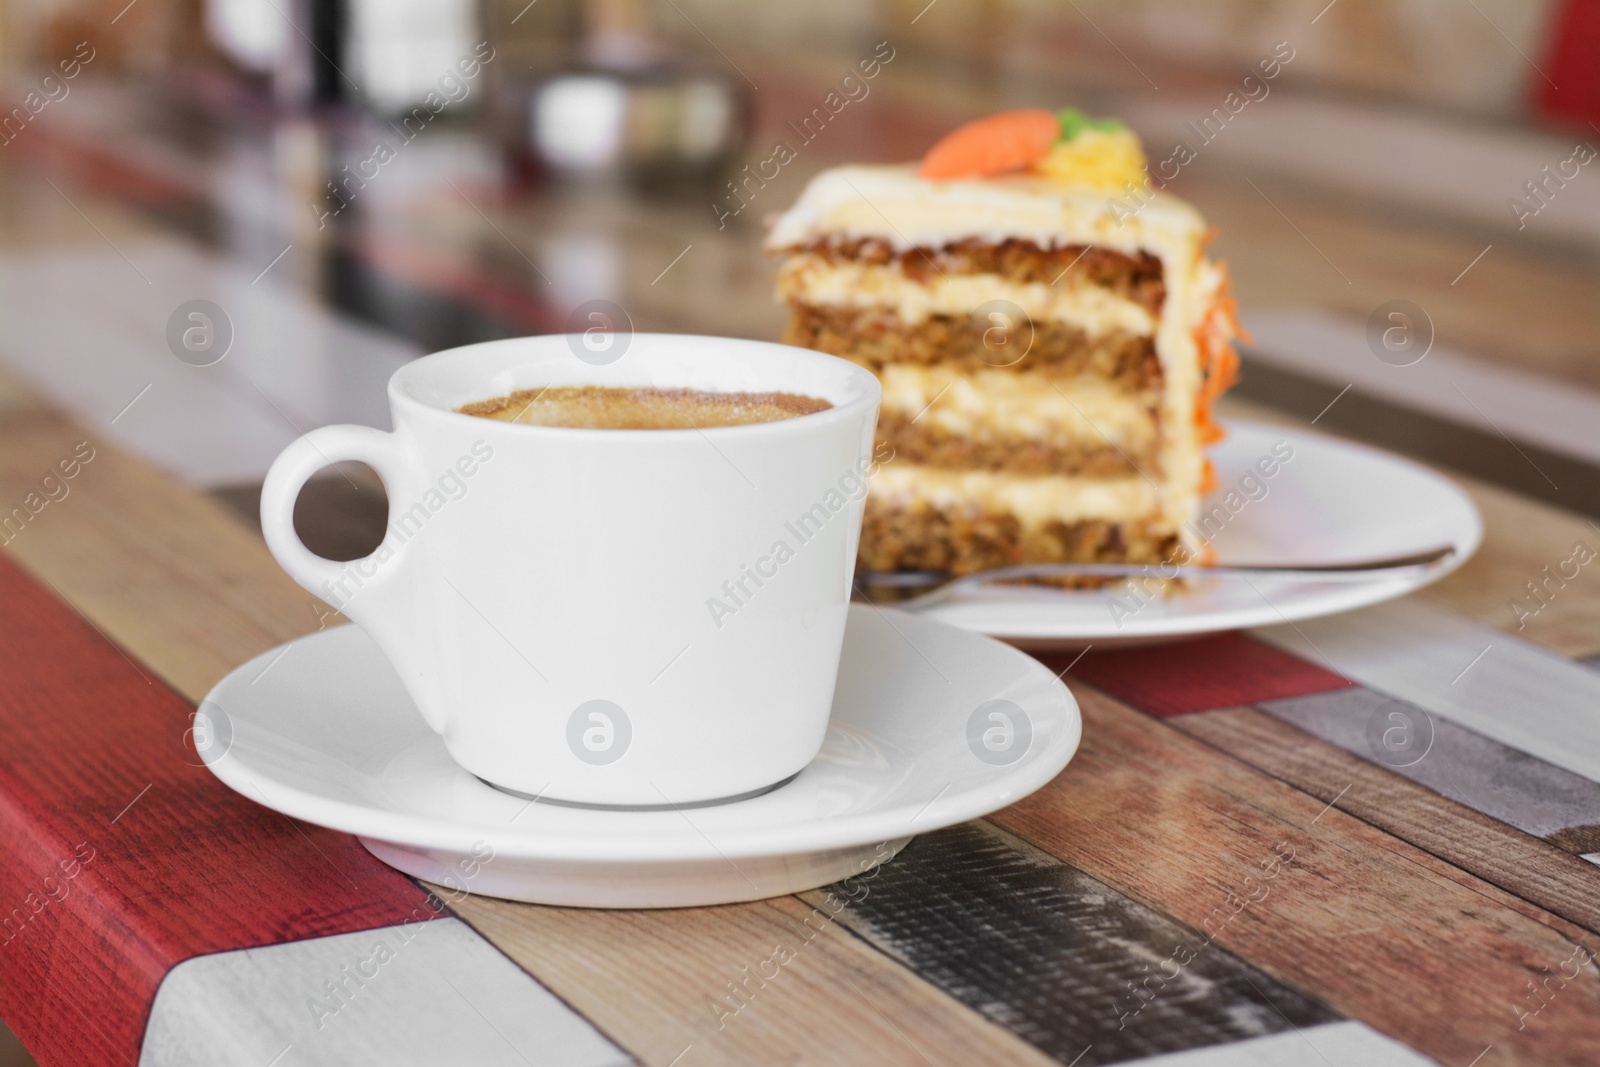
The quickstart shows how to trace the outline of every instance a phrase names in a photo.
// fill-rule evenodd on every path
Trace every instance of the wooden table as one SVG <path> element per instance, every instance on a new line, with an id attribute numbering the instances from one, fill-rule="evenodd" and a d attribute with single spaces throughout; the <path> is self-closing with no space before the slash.
<path id="1" fill-rule="evenodd" d="M 1084 711 L 1083 748 L 1056 782 L 994 817 L 922 836 L 866 882 L 752 904 L 676 911 L 610 912 L 535 907 L 418 885 L 377 863 L 349 837 L 287 820 L 224 789 L 182 746 L 194 704 L 237 663 L 323 624 L 317 605 L 279 570 L 229 495 L 197 492 L 118 448 L 0 368 L 0 508 L 22 503 L 65 458 L 80 457 L 68 494 L 39 508 L 0 558 L 0 900 L 0 1014 L 42 1063 L 651 1063 L 1052 1063 L 1087 1066 L 1192 1050 L 1169 1064 L 1592 1064 L 1600 1061 L 1600 700 L 1600 585 L 1589 564 L 1520 626 L 1508 604 L 1600 532 L 1589 518 L 1474 477 L 1471 453 L 1451 461 L 1488 523 L 1484 549 L 1459 573 L 1407 601 L 1334 619 L 1164 648 L 1050 658 Z M 404 256 L 364 235 L 381 276 L 452 293 L 490 324 L 546 314 L 532 278 L 507 268 L 497 289 L 441 277 L 441 260 Z M 1428 724 L 1434 743 L 1416 763 L 1392 767 L 1366 737 L 1373 715 L 1386 707 Z M 607 217 L 667 260 L 708 227 L 659 214 Z M 149 225 L 72 186 L 89 225 L 134 242 Z M 646 314 L 691 325 L 772 319 L 771 311 L 662 308 Z M 382 967 L 366 967 L 378 939 L 421 924 L 431 930 Z M 1312 417 L 1234 400 L 1224 414 L 1304 424 Z M 692 279 L 745 270 L 713 244 Z M 510 255 L 457 235 L 438 240 L 471 261 Z M 35 180 L 8 168 L 0 176 L 13 190 Z M 510 233 L 519 208 L 492 209 Z"/>

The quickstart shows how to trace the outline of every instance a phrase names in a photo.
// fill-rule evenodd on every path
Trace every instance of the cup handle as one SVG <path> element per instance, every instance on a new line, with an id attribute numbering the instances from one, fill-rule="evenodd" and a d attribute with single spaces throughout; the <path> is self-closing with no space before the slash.
<path id="1" fill-rule="evenodd" d="M 358 425 L 334 425 L 312 430 L 289 445 L 274 461 L 267 474 L 261 494 L 260 518 L 264 537 L 272 556 L 301 587 L 335 606 L 368 633 L 397 670 L 431 727 L 442 733 L 445 727 L 432 694 L 426 656 L 416 656 L 415 611 L 407 609 L 407 547 L 386 530 L 384 541 L 373 553 L 355 560 L 337 561 L 318 556 L 305 546 L 294 529 L 293 508 L 304 485 L 316 472 L 339 461 L 353 460 L 366 463 L 377 471 L 393 504 L 404 485 L 407 467 L 404 445 L 397 435 Z"/>
<path id="2" fill-rule="evenodd" d="M 271 465 L 262 488 L 260 511 L 262 529 L 267 546 L 280 565 L 302 587 L 324 599 L 341 596 L 336 591 L 340 579 L 349 580 L 349 572 L 357 565 L 372 559 L 372 555 L 349 561 L 335 561 L 316 555 L 305 546 L 294 529 L 293 512 L 299 492 L 315 473 L 340 461 L 362 461 L 375 469 L 389 491 L 396 487 L 402 466 L 395 435 L 360 425 L 334 425 L 312 430 L 289 445 Z M 387 583 L 390 572 L 384 567 L 361 590 L 377 590 Z M 405 550 L 400 546 L 390 546 L 396 557 Z M 353 620 L 358 616 L 346 611 Z"/>

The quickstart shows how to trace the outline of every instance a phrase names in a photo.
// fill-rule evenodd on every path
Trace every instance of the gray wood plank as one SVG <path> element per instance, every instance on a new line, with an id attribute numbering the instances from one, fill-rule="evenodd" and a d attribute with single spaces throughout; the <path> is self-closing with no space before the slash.
<path id="1" fill-rule="evenodd" d="M 1600 783 L 1508 746 L 1415 705 L 1366 688 L 1353 688 L 1256 704 L 1260 710 L 1363 758 L 1374 760 L 1402 776 L 1488 816 L 1579 855 L 1600 851 Z"/>
<path id="2" fill-rule="evenodd" d="M 829 892 L 851 903 L 837 916 L 840 923 L 906 964 L 919 975 L 1062 1062 L 1085 1067 L 1267 1035 L 1335 1020 L 1339 1016 L 1207 941 L 1207 936 L 1144 906 L 1073 867 L 988 824 L 967 823 L 920 837 L 875 875 L 805 896 L 821 903 Z"/>

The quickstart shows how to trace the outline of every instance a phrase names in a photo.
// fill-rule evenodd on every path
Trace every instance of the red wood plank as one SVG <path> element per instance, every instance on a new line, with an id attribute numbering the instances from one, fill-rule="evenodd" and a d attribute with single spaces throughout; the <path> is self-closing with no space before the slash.
<path id="1" fill-rule="evenodd" d="M 1159 717 L 1198 712 L 1344 688 L 1354 684 L 1349 679 L 1240 633 L 1228 633 L 1175 644 L 1101 652 L 1089 651 L 1071 669 L 1072 676 L 1101 689 L 1140 710 Z M 1059 671 L 1072 662 L 1073 652 L 1041 657 Z"/>
<path id="2" fill-rule="evenodd" d="M 1533 86 L 1535 107 L 1542 117 L 1567 124 L 1587 140 L 1589 123 L 1600 122 L 1600 0 L 1564 0 L 1547 18 L 1546 25 L 1549 36 L 1541 69 L 1536 76 L 1530 71 L 1529 82 Z"/>
<path id="3" fill-rule="evenodd" d="M 408 879 L 375 861 L 352 837 L 294 822 L 227 789 L 183 745 L 192 710 L 183 699 L 148 675 L 55 597 L 8 560 L 0 559 L 0 978 L 0 1014 L 42 1065 L 136 1063 L 150 1006 L 160 981 L 173 966 L 194 956 L 433 918 L 437 902 Z"/>
<path id="4" fill-rule="evenodd" d="M 198 191 L 157 170 L 108 149 L 105 145 L 61 131 L 46 121 L 31 123 L 2 146 L 23 157 L 33 166 L 90 193 L 130 205 L 169 205 L 198 199 Z"/>

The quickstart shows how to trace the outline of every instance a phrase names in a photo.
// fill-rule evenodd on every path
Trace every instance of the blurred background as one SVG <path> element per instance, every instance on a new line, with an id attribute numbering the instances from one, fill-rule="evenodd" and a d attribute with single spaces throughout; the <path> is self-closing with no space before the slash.
<path id="1" fill-rule="evenodd" d="M 1419 391 L 1445 423 L 1475 416 L 1423 375 L 1377 377 L 1364 330 L 1378 310 L 1401 300 L 1421 344 L 1593 387 L 1600 384 L 1600 169 L 1578 158 L 1600 144 L 1600 0 L 808 0 L 11 0 L 0 5 L 0 362 L 29 386 L 159 466 L 232 501 L 248 521 L 264 466 L 294 435 L 321 422 L 386 422 L 381 384 L 396 364 L 427 351 L 502 336 L 563 330 L 579 305 L 608 300 L 633 328 L 776 338 L 785 314 L 770 296 L 772 265 L 759 249 L 764 225 L 818 170 L 841 161 L 912 160 L 959 121 L 1006 107 L 1070 105 L 1126 119 L 1143 138 L 1153 164 L 1190 149 L 1172 185 L 1216 224 L 1254 340 L 1241 395 L 1311 418 L 1345 384 L 1359 387 L 1321 423 L 1421 454 L 1450 427 L 1384 417 L 1385 390 Z M 365 549 L 381 524 L 382 496 L 353 476 L 326 488 L 362 497 L 366 509 L 322 508 L 333 528 L 306 531 L 321 550 L 348 557 Z M 221 314 L 207 349 L 174 348 L 195 299 Z"/>
<path id="2" fill-rule="evenodd" d="M 1420 350 L 1491 375 L 1499 369 L 1600 387 L 1600 124 L 1600 0 L 755 0 L 6 0 L 0 3 L 0 379 L 69 412 L 83 425 L 232 505 L 250 523 L 265 466 L 297 433 L 329 421 L 387 424 L 382 383 L 396 365 L 429 351 L 490 338 L 565 330 L 579 306 L 606 300 L 620 327 L 777 338 L 784 320 L 760 246 L 764 226 L 820 169 L 844 161 L 909 161 L 960 121 L 1007 107 L 1077 107 L 1127 120 L 1156 162 L 1190 149 L 1171 189 L 1196 203 L 1220 231 L 1213 252 L 1230 262 L 1251 344 L 1240 398 L 1446 464 L 1472 441 L 1473 399 L 1374 349 L 1369 324 L 1401 305 Z M 303 497 L 305 537 L 324 553 L 349 559 L 375 544 L 385 514 L 381 487 L 349 471 Z M 1522 412 L 1511 432 L 1540 459 L 1559 465 L 1562 441 L 1540 441 L 1539 412 Z M 1567 489 L 1561 504 L 1600 515 L 1600 488 Z M 1542 493 L 1518 467 L 1515 489 Z"/>

